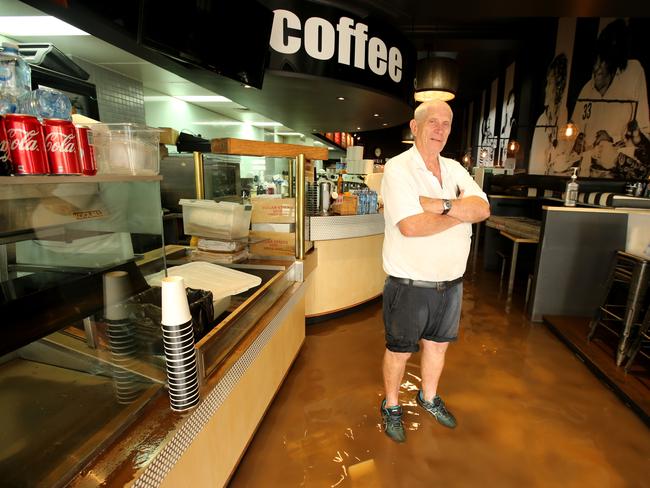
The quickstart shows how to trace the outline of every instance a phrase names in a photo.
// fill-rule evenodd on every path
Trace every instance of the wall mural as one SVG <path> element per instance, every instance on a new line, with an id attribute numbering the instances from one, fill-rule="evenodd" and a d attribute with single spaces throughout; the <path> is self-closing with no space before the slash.
<path id="1" fill-rule="evenodd" d="M 499 135 L 499 140 L 498 161 L 503 166 L 507 158 L 508 144 L 515 121 L 514 117 L 516 100 L 514 86 L 515 63 L 513 63 L 506 69 L 501 120 L 501 127 Z"/>
<path id="2" fill-rule="evenodd" d="M 484 140 L 486 145 L 490 134 L 489 125 L 487 104 L 490 102 L 487 99 L 487 90 L 484 90 L 481 97 L 480 108 L 480 123 L 477 138 L 478 143 L 477 145 L 478 149 L 477 154 L 477 164 L 481 166 L 492 166 L 492 156 L 484 145 Z"/>
<path id="3" fill-rule="evenodd" d="M 571 167 L 578 167 L 580 176 L 631 179 L 647 178 L 650 173 L 650 118 L 648 106 L 648 91 L 644 66 L 637 57 L 643 48 L 643 30 L 637 24 L 633 35 L 630 29 L 630 22 L 624 19 L 600 19 L 597 36 L 590 45 L 590 53 L 576 52 L 574 58 L 591 56 L 590 75 L 585 81 L 585 73 L 579 73 L 571 81 L 582 85 L 576 99 L 567 105 L 566 93 L 571 71 L 573 48 L 571 23 L 561 18 L 555 56 L 548 69 L 543 113 L 539 115 L 533 136 L 529 168 L 529 173 L 562 175 L 571 174 Z M 571 135 L 564 132 L 567 121 L 575 126 L 575 133 Z"/>
<path id="4" fill-rule="evenodd" d="M 560 130 L 564 128 L 568 121 L 567 106 L 567 96 L 570 77 L 570 69 L 575 33 L 575 19 L 559 18 L 555 54 L 547 70 L 544 95 L 544 104 L 542 113 L 538 116 L 535 126 L 530 153 L 529 174 L 564 174 L 568 168 L 566 155 L 571 141 L 560 137 Z"/>
<path id="5" fill-rule="evenodd" d="M 496 128 L 496 114 L 497 112 L 496 103 L 498 84 L 498 78 L 492 82 L 489 100 L 486 100 L 486 94 L 484 91 L 483 98 L 481 120 L 481 128 L 479 136 L 478 155 L 478 164 L 484 166 L 494 166 L 497 155 L 498 128 Z"/>

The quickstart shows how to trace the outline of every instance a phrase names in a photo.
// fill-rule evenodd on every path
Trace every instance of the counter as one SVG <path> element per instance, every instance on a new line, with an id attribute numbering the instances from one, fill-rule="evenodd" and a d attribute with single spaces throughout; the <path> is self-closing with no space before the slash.
<path id="1" fill-rule="evenodd" d="M 137 177 L 126 176 L 3 178 L 0 196 L 0 296 L 4 331 L 0 357 L 0 429 L 3 433 L 0 448 L 0 477 L 6 487 L 41 486 L 56 488 L 63 486 L 223 486 L 230 476 L 304 340 L 304 278 L 314 266 L 314 260 L 258 260 L 232 266 L 261 278 L 261 284 L 231 297 L 230 305 L 213 323 L 197 320 L 194 326 L 201 401 L 191 412 L 175 413 L 169 407 L 159 305 L 151 301 L 146 276 L 160 272 L 165 261 L 170 266 L 189 260 L 185 247 L 167 246 L 163 255 L 159 245 L 162 229 L 159 176 Z M 111 273 L 120 273 L 120 286 L 106 294 L 105 278 Z"/>
<path id="2" fill-rule="evenodd" d="M 70 487 L 113 486 L 153 487 L 204 486 L 225 486 L 234 471 L 257 427 L 303 343 L 305 335 L 304 319 L 305 285 L 295 281 L 264 312 L 226 353 L 220 356 L 217 364 L 205 378 L 201 387 L 201 401 L 197 407 L 186 413 L 171 412 L 166 391 L 162 392 L 150 402 L 128 429 L 121 435 L 85 470 L 72 480 Z M 215 333 L 224 328 L 223 322 L 236 323 L 246 319 L 251 307 L 246 300 L 215 328 Z M 285 263 L 289 278 L 300 275 L 299 263 Z M 279 263 L 266 262 L 243 266 L 274 266 Z"/>
<path id="3" fill-rule="evenodd" d="M 382 267 L 382 250 L 384 234 L 384 223 L 383 214 L 371 214 L 365 215 L 308 217 L 308 239 L 314 242 L 314 247 L 317 254 L 318 265 L 307 281 L 305 312 L 307 318 L 322 317 L 351 308 L 373 299 L 381 295 L 386 276 Z"/>

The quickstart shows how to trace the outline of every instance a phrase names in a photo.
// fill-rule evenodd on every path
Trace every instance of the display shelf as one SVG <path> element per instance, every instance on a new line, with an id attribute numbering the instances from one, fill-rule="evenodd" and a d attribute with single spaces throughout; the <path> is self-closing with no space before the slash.
<path id="1" fill-rule="evenodd" d="M 86 176 L 60 175 L 24 176 L 0 176 L 0 185 L 21 185 L 71 183 L 91 183 L 131 181 L 162 181 L 162 175 L 110 175 L 105 175 Z"/>

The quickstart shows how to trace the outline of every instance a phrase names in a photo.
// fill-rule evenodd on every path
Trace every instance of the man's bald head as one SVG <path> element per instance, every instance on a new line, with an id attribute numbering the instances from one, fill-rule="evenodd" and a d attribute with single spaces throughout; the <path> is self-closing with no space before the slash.
<path id="1" fill-rule="evenodd" d="M 441 100 L 434 100 L 432 101 L 424 102 L 417 107 L 414 112 L 414 118 L 416 122 L 420 123 L 425 120 L 430 109 L 435 108 L 442 108 L 448 111 L 451 119 L 453 119 L 453 112 L 450 106 L 445 102 Z"/>

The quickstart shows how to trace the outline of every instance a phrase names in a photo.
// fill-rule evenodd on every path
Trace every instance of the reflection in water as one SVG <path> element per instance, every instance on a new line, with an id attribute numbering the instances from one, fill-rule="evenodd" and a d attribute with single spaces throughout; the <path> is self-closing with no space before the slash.
<path id="1" fill-rule="evenodd" d="M 511 314 L 504 314 L 504 301 L 497 298 L 498 275 L 494 274 L 485 283 L 467 282 L 465 299 L 472 305 L 463 309 L 460 338 L 449 349 L 439 392 L 460 423 L 455 430 L 446 429 L 415 405 L 413 386 L 421 384 L 417 353 L 407 366 L 400 395 L 408 437 L 405 444 L 393 443 L 382 431 L 379 406 L 383 396 L 381 361 L 384 345 L 381 303 L 372 304 L 349 315 L 307 326 L 307 340 L 231 480 L 228 488 L 257 486 L 382 488 L 446 486 L 450 487 L 493 486 L 518 488 L 526 486 L 643 486 L 647 479 L 647 454 L 650 450 L 650 438 L 643 423 L 605 387 L 545 326 L 528 322 L 522 314 L 523 290 L 515 293 Z"/>

